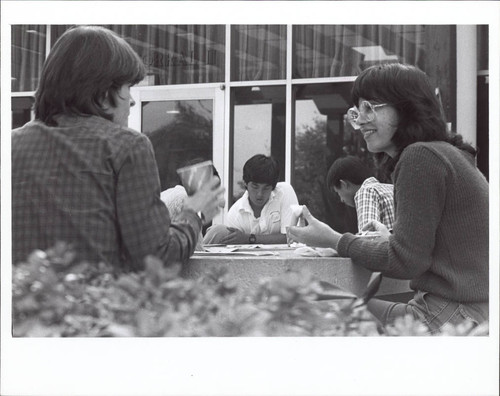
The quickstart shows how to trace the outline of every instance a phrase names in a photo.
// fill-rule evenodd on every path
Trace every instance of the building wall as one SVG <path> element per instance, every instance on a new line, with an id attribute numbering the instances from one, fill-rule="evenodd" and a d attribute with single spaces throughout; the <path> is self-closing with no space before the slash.
<path id="1" fill-rule="evenodd" d="M 213 159 L 226 187 L 228 207 L 242 194 L 241 167 L 250 156 L 259 152 L 277 157 L 281 167 L 281 180 L 292 182 L 301 203 L 308 205 L 318 217 L 340 231 L 354 231 L 356 221 L 352 211 L 340 202 L 337 196 L 326 189 L 325 178 L 329 166 L 338 157 L 347 154 L 359 155 L 369 166 L 374 164 L 362 138 L 345 123 L 343 116 L 351 105 L 349 94 L 352 82 L 360 71 L 371 65 L 383 62 L 402 62 L 415 64 L 429 75 L 441 100 L 450 129 L 461 133 L 472 143 L 481 142 L 483 154 L 488 130 L 481 124 L 481 137 L 476 138 L 476 62 L 488 65 L 485 27 L 445 25 L 148 25 L 107 25 L 130 43 L 143 59 L 148 69 L 148 76 L 135 90 L 139 99 L 129 124 L 150 135 L 154 141 L 164 189 L 177 183 L 175 169 L 191 158 Z M 30 107 L 42 65 L 50 47 L 69 26 L 13 25 L 12 30 L 12 88 L 13 126 L 20 126 L 33 116 Z M 155 111 L 146 112 L 155 100 L 162 112 L 182 111 L 176 116 L 165 116 L 159 120 Z M 486 173 L 485 162 L 480 163 Z"/>

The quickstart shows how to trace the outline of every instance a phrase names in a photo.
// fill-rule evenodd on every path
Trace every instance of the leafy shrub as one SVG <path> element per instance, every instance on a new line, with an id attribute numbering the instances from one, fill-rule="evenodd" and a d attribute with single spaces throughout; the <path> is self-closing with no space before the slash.
<path id="1" fill-rule="evenodd" d="M 351 304 L 339 300 L 317 301 L 317 295 L 322 292 L 319 281 L 308 272 L 287 272 L 278 277 L 266 280 L 254 291 L 244 294 L 231 279 L 225 269 L 212 270 L 201 279 L 185 279 L 180 276 L 181 265 L 165 267 L 159 259 L 149 256 L 145 261 L 145 270 L 139 273 L 114 273 L 112 268 L 104 264 L 77 262 L 70 248 L 63 243 L 45 251 L 34 251 L 25 262 L 15 265 L 13 269 L 13 336 L 115 337 L 126 336 L 142 337 L 175 336 L 376 336 L 381 335 L 402 336 L 427 334 L 427 328 L 409 316 L 399 320 L 392 326 L 382 329 L 365 307 L 353 308 Z M 445 329 L 444 335 L 483 335 L 488 333 L 487 325 L 474 328 L 466 324 L 456 327 L 450 326 Z"/>

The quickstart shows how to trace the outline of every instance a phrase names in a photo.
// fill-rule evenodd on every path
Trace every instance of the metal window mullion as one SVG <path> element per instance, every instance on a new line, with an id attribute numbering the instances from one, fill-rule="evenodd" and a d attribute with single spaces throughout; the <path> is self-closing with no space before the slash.
<path id="1" fill-rule="evenodd" d="M 51 25 L 49 24 L 50 25 L 46 25 L 46 41 L 45 56 L 45 60 L 47 60 L 49 53 L 51 49 Z M 34 106 L 32 106 L 31 113 L 31 118 L 32 120 L 35 119 L 35 113 Z M 40 73 L 41 75 L 41 71 L 40 69 Z"/>
<path id="2" fill-rule="evenodd" d="M 476 56 L 470 56 L 477 53 L 477 35 L 476 26 L 472 25 L 457 25 L 456 29 L 457 33 L 457 76 L 456 111 L 457 115 L 456 126 L 456 131 L 464 137 L 464 139 L 474 146 L 477 144 L 477 122 L 476 118 L 477 112 L 477 64 Z"/>
<path id="3" fill-rule="evenodd" d="M 256 80 L 238 81 L 234 81 L 230 83 L 232 88 L 233 87 L 244 87 L 263 86 L 282 85 L 286 85 L 286 80 L 281 79 L 279 80 Z"/>
<path id="4" fill-rule="evenodd" d="M 225 58 L 224 101 L 224 135 L 222 144 L 225 148 L 224 152 L 223 167 L 223 176 L 225 191 L 225 196 L 226 202 L 230 202 L 229 198 L 230 190 L 230 178 L 232 173 L 232 169 L 230 169 L 230 150 L 232 149 L 230 144 L 231 140 L 230 131 L 230 113 L 231 115 L 230 106 L 230 92 L 231 88 L 230 79 L 231 55 L 232 57 L 231 48 L 231 25 L 227 23 L 225 34 Z M 225 205 L 223 210 L 222 221 L 226 217 L 228 209 L 228 205 Z"/>
<path id="5" fill-rule="evenodd" d="M 292 166 L 292 117 L 293 113 L 292 108 L 292 24 L 287 24 L 287 34 L 286 38 L 287 42 L 286 63 L 286 101 L 285 134 L 285 181 L 291 184 Z"/>
<path id="6" fill-rule="evenodd" d="M 292 80 L 292 84 L 309 84 L 307 85 L 316 84 L 332 83 L 353 82 L 358 77 L 356 76 L 343 76 L 339 77 L 334 77 L 312 78 L 308 78 L 294 79 Z"/>

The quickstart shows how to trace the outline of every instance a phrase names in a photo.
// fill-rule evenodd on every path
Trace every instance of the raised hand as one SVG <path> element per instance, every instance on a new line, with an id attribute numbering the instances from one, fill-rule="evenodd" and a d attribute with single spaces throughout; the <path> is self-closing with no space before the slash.
<path id="1" fill-rule="evenodd" d="M 220 184 L 220 179 L 214 176 L 209 182 L 205 184 L 194 194 L 188 197 L 184 200 L 184 209 L 191 209 L 196 212 L 202 212 L 206 223 L 210 222 L 220 210 L 221 206 L 225 202 L 223 197 L 225 189 Z"/>
<path id="2" fill-rule="evenodd" d="M 336 249 L 338 241 L 341 235 L 332 229 L 326 224 L 316 219 L 310 212 L 306 206 L 304 206 L 302 212 L 302 217 L 306 220 L 307 224 L 305 227 L 293 226 L 289 227 L 288 230 L 287 236 L 290 242 L 298 242 L 303 243 L 309 246 L 320 247 L 327 247 Z"/>

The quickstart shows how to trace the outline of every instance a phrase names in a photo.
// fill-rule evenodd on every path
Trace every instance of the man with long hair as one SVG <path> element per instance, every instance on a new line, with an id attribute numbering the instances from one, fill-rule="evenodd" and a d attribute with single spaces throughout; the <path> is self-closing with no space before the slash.
<path id="1" fill-rule="evenodd" d="M 166 263 L 185 262 L 193 252 L 203 223 L 197 213 L 202 212 L 206 218 L 217 212 L 217 196 L 224 191 L 216 177 L 186 201 L 182 212 L 172 223 L 168 210 L 160 198 L 160 185 L 154 153 L 149 139 L 144 135 L 127 127 L 130 107 L 135 104 L 130 94 L 130 87 L 143 79 L 146 73 L 143 62 L 127 42 L 108 29 L 95 26 L 79 26 L 65 32 L 51 50 L 43 68 L 35 100 L 35 120 L 12 132 L 12 163 L 13 259 L 15 263 L 25 259 L 34 249 L 46 249 L 61 241 L 71 244 L 80 259 L 95 262 L 108 262 L 119 270 L 137 270 L 142 268 L 146 255 L 155 255 Z"/>

